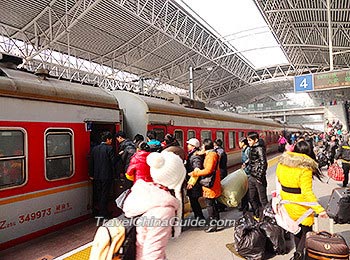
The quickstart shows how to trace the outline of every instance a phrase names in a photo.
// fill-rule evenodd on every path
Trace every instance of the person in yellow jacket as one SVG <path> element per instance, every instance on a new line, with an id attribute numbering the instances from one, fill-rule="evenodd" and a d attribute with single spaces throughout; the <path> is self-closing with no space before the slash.
<path id="1" fill-rule="evenodd" d="M 312 149 L 309 143 L 304 141 L 299 141 L 295 146 L 293 152 L 287 152 L 283 153 L 279 161 L 276 171 L 277 179 L 281 186 L 281 190 L 280 193 L 282 200 L 294 201 L 295 202 L 317 202 L 317 199 L 312 189 L 312 180 L 314 176 L 321 180 L 322 178 L 322 174 L 318 169 L 318 165 L 315 160 L 312 159 L 313 155 Z M 298 234 L 294 235 L 294 239 L 296 250 L 292 259 L 303 259 L 303 254 L 305 243 L 306 233 L 312 230 L 312 226 L 314 222 L 314 214 L 311 214 L 300 223 L 301 229 Z M 290 217 L 294 220 L 297 220 L 310 208 L 296 204 L 290 203 L 284 205 Z M 319 203 L 315 206 L 312 206 L 313 211 L 321 217 L 326 218 L 328 217 L 323 207 Z"/>
<path id="2" fill-rule="evenodd" d="M 217 203 L 216 200 L 221 194 L 220 170 L 218 164 L 220 159 L 219 155 L 215 152 L 214 147 L 214 142 L 210 139 L 204 139 L 203 141 L 202 152 L 205 153 L 205 157 L 203 165 L 203 169 L 195 168 L 193 172 L 187 174 L 192 177 L 197 177 L 206 176 L 214 172 L 215 172 L 214 182 L 212 187 L 206 187 L 202 186 L 203 195 L 206 199 L 207 208 L 209 219 L 209 225 L 205 232 L 216 232 L 218 228 L 217 226 L 217 222 L 220 216 L 216 206 Z M 200 179 L 197 180 L 200 181 Z"/>

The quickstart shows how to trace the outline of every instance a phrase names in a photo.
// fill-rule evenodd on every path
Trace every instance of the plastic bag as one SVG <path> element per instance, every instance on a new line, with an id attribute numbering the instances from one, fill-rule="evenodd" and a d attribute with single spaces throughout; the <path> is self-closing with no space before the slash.
<path id="1" fill-rule="evenodd" d="M 234 231 L 234 246 L 239 255 L 247 259 L 252 259 L 256 260 L 260 259 L 264 259 L 266 238 L 263 233 L 259 230 L 258 224 L 251 216 L 246 214 L 237 220 L 235 224 Z"/>
<path id="2" fill-rule="evenodd" d="M 246 174 L 243 169 L 239 169 L 225 177 L 221 182 L 222 192 L 221 196 L 218 199 L 221 203 L 229 207 L 237 207 L 246 193 L 248 189 L 248 179 Z"/>
<path id="3" fill-rule="evenodd" d="M 330 166 L 329 167 L 327 171 L 329 177 L 335 180 L 336 181 L 344 181 L 344 172 L 342 168 L 342 167 L 339 166 L 337 162 L 336 162 Z"/>
<path id="4" fill-rule="evenodd" d="M 287 253 L 287 247 L 285 239 L 285 231 L 279 226 L 278 225 L 275 219 L 274 214 L 271 203 L 269 203 L 264 207 L 262 218 L 260 224 L 259 222 L 259 227 L 262 232 L 267 238 L 266 248 L 268 251 L 272 251 L 277 254 L 283 254 Z"/>

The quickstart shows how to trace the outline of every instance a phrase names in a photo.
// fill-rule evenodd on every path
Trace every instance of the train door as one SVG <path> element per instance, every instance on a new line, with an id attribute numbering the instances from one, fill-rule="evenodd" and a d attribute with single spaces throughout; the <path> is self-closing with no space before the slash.
<path id="1" fill-rule="evenodd" d="M 149 130 L 152 130 L 156 132 L 156 136 L 158 136 L 155 138 L 161 142 L 163 141 L 165 136 L 167 133 L 167 127 L 164 125 L 151 125 L 150 127 L 149 125 Z"/>
<path id="2" fill-rule="evenodd" d="M 95 146 L 101 143 L 101 136 L 103 132 L 108 131 L 112 134 L 113 138 L 115 136 L 116 132 L 116 124 L 114 123 L 107 123 L 93 122 L 89 122 L 90 138 L 90 150 Z M 115 149 L 115 142 L 113 142 L 113 145 Z"/>
<path id="3" fill-rule="evenodd" d="M 90 152 L 88 156 L 88 161 L 90 161 L 90 154 L 93 148 L 101 143 L 102 132 L 108 131 L 112 134 L 113 138 L 112 144 L 115 152 L 118 147 L 116 143 L 115 137 L 114 139 L 116 133 L 119 129 L 119 124 L 111 122 L 88 122 L 88 129 L 90 132 Z M 109 192 L 108 203 L 108 208 L 109 212 L 113 212 L 112 215 L 119 215 L 118 209 L 115 207 L 113 202 L 116 197 L 116 193 L 118 185 L 114 180 Z M 92 188 L 92 199 L 93 211 L 96 211 L 97 199 L 96 195 L 97 193 L 95 184 Z M 89 171 L 93 170 L 90 167 Z"/>

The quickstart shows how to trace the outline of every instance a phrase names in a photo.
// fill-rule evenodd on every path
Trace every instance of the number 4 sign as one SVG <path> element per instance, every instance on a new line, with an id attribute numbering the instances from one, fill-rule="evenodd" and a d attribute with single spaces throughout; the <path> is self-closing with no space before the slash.
<path id="1" fill-rule="evenodd" d="M 312 74 L 307 74 L 309 75 L 303 75 L 294 77 L 294 88 L 295 92 L 299 92 L 314 91 L 313 78 Z"/>

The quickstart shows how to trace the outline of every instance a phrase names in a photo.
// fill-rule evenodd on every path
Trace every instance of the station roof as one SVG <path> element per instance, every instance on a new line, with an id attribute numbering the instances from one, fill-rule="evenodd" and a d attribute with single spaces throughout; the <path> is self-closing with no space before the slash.
<path id="1" fill-rule="evenodd" d="M 316 73 L 330 70 L 330 41 L 329 41 L 331 34 L 334 70 L 349 69 L 350 65 L 350 26 L 349 22 L 350 16 L 350 0 L 329 0 L 330 6 L 326 5 L 328 1 L 288 0 L 273 1 L 271 0 L 254 0 L 256 4 L 279 44 L 281 45 L 293 69 L 285 75 L 300 75 L 306 73 Z M 313 99 L 334 100 L 348 99 L 350 92 L 348 87 L 344 89 L 336 89 L 331 91 L 313 92 L 309 94 Z M 290 80 L 290 84 L 284 84 L 286 92 L 293 92 L 294 83 Z M 274 85 L 270 85 L 272 90 L 277 90 Z"/>
<path id="2" fill-rule="evenodd" d="M 207 28 L 174 0 L 131 0 L 97 1 L 47 0 L 37 1 L 1 0 L 0 19 L 0 30 L 3 43 L 0 47 L 2 52 L 20 55 L 25 59 L 27 67 L 33 70 L 43 65 L 57 76 L 98 83 L 102 87 L 110 89 L 138 88 L 137 79 L 143 78 L 149 86 L 149 91 L 154 91 L 160 86 L 174 86 L 187 91 L 189 87 L 189 67 L 195 68 L 194 83 L 196 96 L 206 101 L 224 100 L 236 105 L 240 105 L 269 96 L 274 96 L 293 91 L 293 76 L 307 73 L 325 71 L 329 69 L 327 8 L 326 1 L 290 0 L 273 1 L 267 0 L 254 0 L 275 36 L 285 52 L 290 64 L 255 70 L 245 58 L 232 46 Z M 345 51 L 349 48 L 349 0 L 331 0 L 331 20 L 333 45 L 335 69 L 349 68 L 349 53 Z M 92 66 L 86 64 L 83 60 L 93 62 Z"/>

